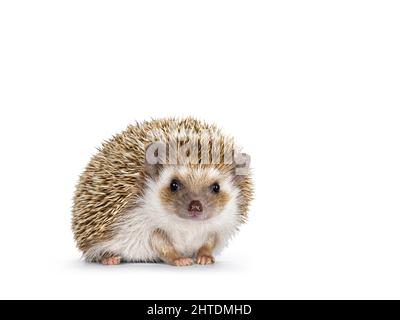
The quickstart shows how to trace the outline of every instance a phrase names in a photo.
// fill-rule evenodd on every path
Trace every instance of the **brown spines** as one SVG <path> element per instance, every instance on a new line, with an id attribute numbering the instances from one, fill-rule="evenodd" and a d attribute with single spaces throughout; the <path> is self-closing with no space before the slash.
<path id="1" fill-rule="evenodd" d="M 135 200 L 141 195 L 142 189 L 137 187 L 143 185 L 143 176 L 139 168 L 143 166 L 144 153 L 140 151 L 140 148 L 134 148 L 137 144 L 131 136 L 125 132 L 115 137 L 107 143 L 105 143 L 97 155 L 92 158 L 89 164 L 81 176 L 75 194 L 73 212 L 73 229 L 78 246 L 81 250 L 85 251 L 97 242 L 106 240 L 112 237 L 113 227 L 122 213 L 135 204 Z"/>

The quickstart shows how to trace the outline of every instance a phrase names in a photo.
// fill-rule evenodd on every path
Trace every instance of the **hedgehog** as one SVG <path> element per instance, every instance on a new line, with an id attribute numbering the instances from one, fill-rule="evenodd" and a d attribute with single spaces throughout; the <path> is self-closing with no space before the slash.
<path id="1" fill-rule="evenodd" d="M 72 228 L 77 246 L 82 252 L 86 261 L 114 265 L 124 262 L 159 262 L 177 266 L 188 266 L 194 264 L 208 265 L 215 263 L 215 255 L 221 252 L 242 224 L 246 222 L 250 203 L 253 197 L 253 185 L 249 169 L 250 157 L 237 147 L 232 137 L 223 134 L 217 126 L 192 118 L 166 118 L 147 121 L 128 126 L 126 130 L 103 143 L 80 176 L 74 195 L 72 213 Z"/>

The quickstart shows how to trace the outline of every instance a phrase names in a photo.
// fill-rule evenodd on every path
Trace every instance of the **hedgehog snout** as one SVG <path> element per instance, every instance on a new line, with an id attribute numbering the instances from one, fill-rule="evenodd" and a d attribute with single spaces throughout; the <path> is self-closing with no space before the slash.
<path id="1" fill-rule="evenodd" d="M 203 211 L 203 207 L 202 203 L 198 200 L 194 200 L 190 202 L 188 209 L 189 212 L 194 213 L 202 213 Z"/>

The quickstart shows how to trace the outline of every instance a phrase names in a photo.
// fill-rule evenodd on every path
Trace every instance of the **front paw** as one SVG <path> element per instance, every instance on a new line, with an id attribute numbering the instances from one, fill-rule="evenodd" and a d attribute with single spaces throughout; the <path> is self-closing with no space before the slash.
<path id="1" fill-rule="evenodd" d="M 101 260 L 101 263 L 104 265 L 117 265 L 121 263 L 121 257 L 117 256 L 109 256 L 111 257 L 106 257 Z"/>
<path id="2" fill-rule="evenodd" d="M 213 256 L 209 255 L 198 255 L 196 259 L 196 263 L 202 265 L 209 265 L 215 263 L 215 258 Z"/>
<path id="3" fill-rule="evenodd" d="M 172 265 L 177 266 L 190 266 L 194 263 L 192 258 L 181 257 L 176 259 L 172 262 Z"/>

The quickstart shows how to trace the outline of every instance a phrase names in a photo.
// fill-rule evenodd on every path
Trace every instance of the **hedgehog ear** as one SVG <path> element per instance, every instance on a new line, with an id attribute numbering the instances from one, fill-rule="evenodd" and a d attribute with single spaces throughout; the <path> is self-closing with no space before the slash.
<path id="1" fill-rule="evenodd" d="M 161 170 L 163 166 L 166 162 L 166 144 L 162 142 L 154 142 L 145 147 L 145 171 L 150 177 L 154 178 L 158 177 Z"/>
<path id="2" fill-rule="evenodd" d="M 145 172 L 147 175 L 153 179 L 159 178 L 158 177 L 162 169 L 163 165 L 159 164 L 150 164 L 146 163 L 145 168 Z"/>
<path id="3" fill-rule="evenodd" d="M 234 177 L 234 181 L 236 182 L 240 182 L 244 180 L 245 178 L 249 173 L 249 171 L 251 159 L 249 155 L 245 153 L 236 153 L 235 152 L 233 161 L 234 167 L 234 172 L 233 170 Z"/>

